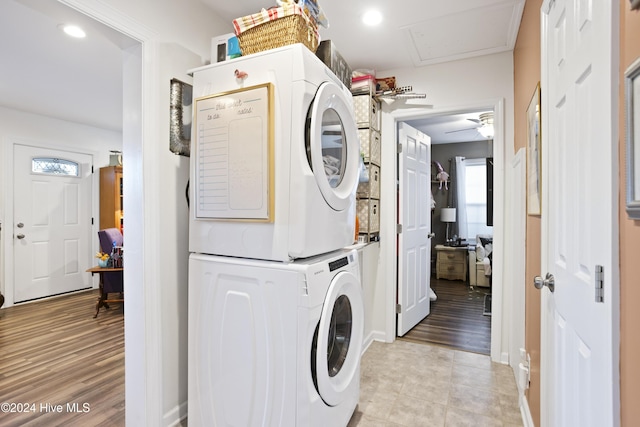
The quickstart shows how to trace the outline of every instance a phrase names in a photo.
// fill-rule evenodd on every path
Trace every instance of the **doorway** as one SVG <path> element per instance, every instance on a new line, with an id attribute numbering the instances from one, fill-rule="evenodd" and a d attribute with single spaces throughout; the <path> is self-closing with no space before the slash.
<path id="1" fill-rule="evenodd" d="M 490 354 L 491 330 L 491 276 L 481 275 L 481 283 L 476 282 L 476 234 L 492 238 L 493 230 L 487 199 L 492 197 L 487 174 L 487 161 L 493 157 L 493 111 L 481 109 L 435 115 L 405 121 L 431 137 L 431 173 L 429 189 L 431 200 L 430 218 L 433 235 L 431 239 L 430 276 L 435 295 L 431 302 L 432 313 L 423 319 L 405 335 L 406 339 L 450 346 L 462 350 Z M 491 260 L 483 255 L 482 259 Z"/>
<path id="2" fill-rule="evenodd" d="M 493 140 L 494 172 L 494 194 L 493 198 L 494 206 L 494 249 L 492 278 L 491 353 L 491 358 L 495 361 L 507 362 L 508 354 L 503 351 L 502 333 L 503 325 L 507 320 L 503 320 L 503 313 L 501 309 L 503 298 L 504 242 L 504 180 L 505 138 L 504 99 L 499 99 L 491 104 L 485 104 L 469 105 L 456 108 L 444 109 L 437 112 L 423 110 L 419 111 L 403 110 L 390 111 L 388 115 L 383 115 L 383 132 L 392 136 L 382 137 L 397 140 L 397 127 L 400 122 L 461 113 L 470 111 L 493 110 L 495 132 Z M 397 269 L 394 265 L 387 273 L 387 277 L 393 278 L 393 287 L 387 288 L 387 319 L 395 319 L 396 303 Z M 385 220 L 381 228 L 385 227 L 385 235 L 394 235 L 398 219 L 394 207 L 383 207 L 380 217 L 394 218 Z M 394 164 L 394 175 L 389 178 L 383 177 L 381 187 L 382 197 L 396 198 L 397 190 L 395 183 L 398 171 Z M 381 241 L 381 256 L 396 257 L 396 245 Z M 387 144 L 388 150 L 382 153 L 383 159 L 388 159 L 397 155 L 394 150 L 395 144 Z M 386 336 L 389 341 L 395 338 L 388 334 L 391 329 L 387 323 Z M 393 330 L 397 330 L 394 323 Z"/>
<path id="3" fill-rule="evenodd" d="M 91 187 L 93 160 L 91 154 L 15 144 L 14 149 L 14 243 L 14 299 L 16 303 L 63 294 L 91 287 L 85 272 L 90 267 L 91 241 Z"/>
<path id="4" fill-rule="evenodd" d="M 122 138 L 127 171 L 124 184 L 127 189 L 124 205 L 132 204 L 127 222 L 135 225 L 127 235 L 128 257 L 131 266 L 125 273 L 125 289 L 128 283 L 143 283 L 145 278 L 143 274 L 142 237 L 144 233 L 143 208 L 143 187 L 142 148 L 145 141 L 157 140 L 155 132 L 149 124 L 143 133 L 143 120 L 149 122 L 151 108 L 144 113 L 142 107 L 143 93 L 150 92 L 143 88 L 143 78 L 151 84 L 150 74 L 154 73 L 155 57 L 149 53 L 152 37 L 144 27 L 130 20 L 123 20 L 121 14 L 107 5 L 76 0 L 61 0 L 59 1 L 38 3 L 37 7 L 42 6 L 44 15 L 53 8 L 75 9 L 104 31 L 117 33 L 113 43 L 121 43 L 118 66 L 121 70 L 125 88 L 123 102 L 127 116 L 121 115 L 120 119 L 123 123 Z M 146 314 L 142 286 L 139 291 L 126 289 L 128 314 L 125 320 L 127 374 L 122 379 L 127 381 L 127 410 L 140 415 L 137 419 L 144 420 L 146 386 L 159 391 L 159 386 L 154 383 L 153 375 L 148 375 L 146 371 L 159 372 L 158 361 L 145 363 L 145 341 L 133 337 L 148 336 L 144 330 L 145 324 L 157 324 L 156 320 L 144 322 Z M 13 239 L 5 232 L 2 251 L 6 267 L 13 263 Z M 8 190 L 5 194 L 5 220 L 7 224 L 14 224 L 13 197 Z M 4 283 L 9 289 L 14 282 L 8 268 L 4 270 L 5 278 Z M 8 167 L 5 172 L 11 178 L 14 167 L 7 161 Z M 87 146 L 100 143 L 101 139 L 97 137 L 95 141 L 84 141 Z M 79 76 L 78 70 L 66 70 L 67 75 Z M 143 71 L 142 66 L 143 55 L 150 67 Z M 92 240 L 97 248 L 97 233 L 93 233 Z M 46 70 L 47 64 L 40 63 L 38 70 Z M 12 66 L 21 68 L 20 61 L 13 61 Z M 153 354 L 158 354 L 157 350 L 149 350 Z M 91 147 L 92 152 L 98 148 Z"/>

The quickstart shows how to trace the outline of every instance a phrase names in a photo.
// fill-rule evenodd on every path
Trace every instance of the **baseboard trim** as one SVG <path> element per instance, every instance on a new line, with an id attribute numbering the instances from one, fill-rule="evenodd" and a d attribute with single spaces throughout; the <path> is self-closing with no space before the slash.
<path id="1" fill-rule="evenodd" d="M 385 342 L 386 342 L 384 332 L 378 331 L 371 331 L 364 339 L 362 348 L 361 355 L 363 355 L 374 341 Z"/>
<path id="2" fill-rule="evenodd" d="M 528 404 L 528 402 L 525 395 L 521 396 L 521 401 L 520 410 L 524 427 L 535 427 L 531 414 Z"/>
<path id="3" fill-rule="evenodd" d="M 178 405 L 168 412 L 164 414 L 163 419 L 163 425 L 169 427 L 178 427 L 182 425 L 182 421 L 186 420 L 188 415 L 187 408 L 187 402 L 185 401 Z"/>

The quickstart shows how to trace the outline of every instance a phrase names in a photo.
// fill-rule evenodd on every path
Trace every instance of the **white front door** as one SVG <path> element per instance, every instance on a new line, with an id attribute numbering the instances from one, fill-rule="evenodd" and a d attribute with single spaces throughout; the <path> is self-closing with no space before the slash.
<path id="1" fill-rule="evenodd" d="M 91 248 L 91 155 L 19 145 L 15 145 L 14 154 L 14 222 L 13 226 L 14 252 L 14 302 L 20 302 L 91 287 L 91 282 L 86 271 L 93 256 Z M 41 167 L 41 172 L 34 172 L 33 159 L 42 159 L 38 163 Z M 56 172 L 62 170 L 74 170 L 77 164 L 77 175 Z"/>
<path id="2" fill-rule="evenodd" d="M 429 299 L 431 244 L 429 238 L 431 230 L 430 191 L 431 155 L 431 138 L 405 123 L 399 123 L 399 146 L 402 150 L 399 154 L 399 210 L 398 215 L 402 229 L 398 236 L 398 302 L 400 306 L 397 322 L 397 335 L 402 336 L 428 315 L 430 311 L 430 297 Z"/>
<path id="3" fill-rule="evenodd" d="M 618 2 L 585 0 L 550 0 L 543 3 L 542 26 L 542 133 L 542 279 L 551 274 L 555 282 L 554 293 L 546 286 L 542 289 L 541 390 L 541 426 L 616 426 L 619 386 L 618 370 L 619 324 L 615 320 L 618 303 L 618 241 L 617 216 L 618 196 L 617 139 L 618 69 Z M 602 277 L 604 284 L 603 300 L 599 299 L 596 287 Z"/>

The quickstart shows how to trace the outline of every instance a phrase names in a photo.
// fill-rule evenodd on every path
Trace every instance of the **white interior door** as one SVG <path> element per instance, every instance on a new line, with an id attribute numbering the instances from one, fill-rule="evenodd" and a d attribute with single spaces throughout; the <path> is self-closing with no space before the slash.
<path id="1" fill-rule="evenodd" d="M 93 255 L 91 248 L 91 167 L 92 159 L 90 155 L 17 145 L 14 150 L 14 221 L 13 228 L 14 250 L 14 301 L 20 302 L 91 287 L 86 269 L 90 267 L 90 261 Z M 43 172 L 34 172 L 31 161 L 35 158 L 42 158 Z M 77 175 L 54 172 L 61 169 L 73 168 L 77 163 Z"/>
<path id="2" fill-rule="evenodd" d="M 617 87 L 618 3 L 592 0 L 550 0 L 543 4 L 542 25 L 543 47 L 542 111 L 543 151 L 542 260 L 542 279 L 549 273 L 556 280 L 553 294 L 547 286 L 542 289 L 541 396 L 541 418 L 543 426 L 611 426 L 617 424 L 618 366 L 618 324 L 614 319 L 618 283 L 617 238 L 617 204 L 618 200 L 617 165 Z M 604 298 L 599 302 L 595 292 L 601 266 L 603 270 Z"/>
<path id="3" fill-rule="evenodd" d="M 401 151 L 398 156 L 399 184 L 399 209 L 398 216 L 402 229 L 398 237 L 398 300 L 400 308 L 397 320 L 397 335 L 402 336 L 428 315 L 430 311 L 429 289 L 430 285 L 430 257 L 431 247 L 429 236 L 431 231 L 430 198 L 431 146 L 430 137 L 405 123 L 399 123 L 399 145 Z"/>

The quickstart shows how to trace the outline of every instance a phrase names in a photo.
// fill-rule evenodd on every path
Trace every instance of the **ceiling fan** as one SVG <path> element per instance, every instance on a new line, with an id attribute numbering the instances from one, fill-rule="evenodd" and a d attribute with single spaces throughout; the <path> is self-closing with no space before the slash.
<path id="1" fill-rule="evenodd" d="M 481 113 L 478 119 L 469 118 L 465 119 L 475 123 L 476 123 L 476 126 L 468 128 L 461 129 L 450 131 L 444 132 L 447 134 L 465 131 L 471 130 L 475 130 L 479 132 L 483 137 L 490 139 L 492 138 L 494 133 L 493 124 L 493 112 L 489 112 Z"/>

